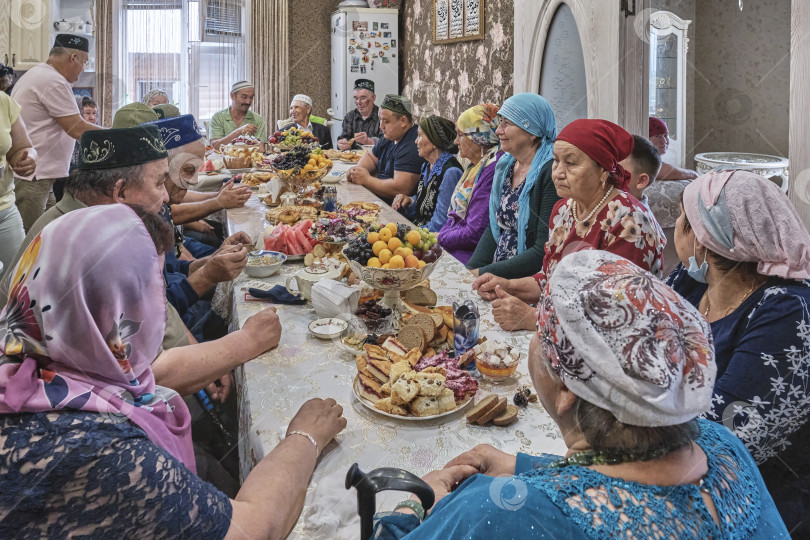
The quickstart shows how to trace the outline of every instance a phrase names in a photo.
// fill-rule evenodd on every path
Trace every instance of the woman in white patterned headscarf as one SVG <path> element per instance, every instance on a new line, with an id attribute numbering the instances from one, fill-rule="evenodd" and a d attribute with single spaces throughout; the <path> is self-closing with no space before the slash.
<path id="1" fill-rule="evenodd" d="M 712 339 L 708 323 L 695 308 L 650 273 L 614 253 L 592 250 L 573 253 L 560 260 L 537 310 L 537 334 L 530 345 L 529 370 L 541 404 L 559 428 L 568 450 L 564 457 L 510 455 L 483 444 L 423 478 L 432 486 L 438 502 L 420 526 L 417 501 L 409 501 L 400 514 L 380 519 L 376 538 L 401 538 L 406 530 L 409 538 L 650 538 L 788 538 L 788 533 L 754 463 L 742 443 L 723 426 L 696 417 L 709 409 L 716 370 Z M 530 409 L 521 421 L 538 414 Z"/>

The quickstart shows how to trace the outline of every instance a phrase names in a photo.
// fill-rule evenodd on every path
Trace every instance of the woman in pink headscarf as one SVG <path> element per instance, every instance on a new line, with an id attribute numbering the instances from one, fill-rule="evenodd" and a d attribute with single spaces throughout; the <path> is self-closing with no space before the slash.
<path id="1" fill-rule="evenodd" d="M 727 171 L 703 175 L 691 183 L 683 193 L 682 211 L 675 228 L 675 246 L 682 263 L 669 278 L 669 284 L 700 310 L 709 321 L 714 335 L 718 373 L 708 418 L 724 424 L 743 441 L 756 462 L 788 528 L 798 539 L 810 536 L 810 384 L 810 236 L 792 204 L 776 185 L 763 177 L 747 171 Z"/>
<path id="2" fill-rule="evenodd" d="M 0 494 L 0 537 L 47 538 L 74 535 L 116 538 L 147 536 L 151 538 L 223 538 L 229 531 L 248 537 L 283 537 L 297 518 L 319 452 L 346 423 L 333 400 L 310 400 L 293 419 L 286 437 L 251 473 L 234 501 L 196 476 L 188 409 L 178 393 L 156 385 L 151 365 L 161 345 L 166 318 L 162 254 L 174 244 L 171 230 L 159 216 L 145 213 L 141 219 L 127 206 L 115 204 L 76 210 L 51 223 L 32 241 L 13 270 L 8 302 L 0 313 L 0 467 L 4 478 Z"/>
<path id="3" fill-rule="evenodd" d="M 662 157 L 667 152 L 669 145 L 669 134 L 667 125 L 663 120 L 653 117 L 649 117 L 649 139 L 654 145 Z M 661 181 L 672 180 L 691 180 L 698 176 L 695 171 L 678 167 L 662 161 L 662 165 L 656 179 Z"/>

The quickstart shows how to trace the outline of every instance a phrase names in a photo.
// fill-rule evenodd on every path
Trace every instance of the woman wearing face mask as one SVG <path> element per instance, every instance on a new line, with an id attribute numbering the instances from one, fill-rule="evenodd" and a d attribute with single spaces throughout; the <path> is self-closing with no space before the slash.
<path id="1" fill-rule="evenodd" d="M 675 226 L 675 245 L 682 263 L 667 280 L 669 284 L 695 306 L 709 320 L 714 337 L 718 372 L 711 407 L 706 417 L 728 426 L 743 441 L 756 462 L 788 529 L 798 538 L 810 537 L 810 457 L 807 451 L 810 446 L 810 281 L 810 236 L 792 204 L 773 182 L 746 170 L 705 174 L 691 183 L 683 193 L 682 212 Z"/>

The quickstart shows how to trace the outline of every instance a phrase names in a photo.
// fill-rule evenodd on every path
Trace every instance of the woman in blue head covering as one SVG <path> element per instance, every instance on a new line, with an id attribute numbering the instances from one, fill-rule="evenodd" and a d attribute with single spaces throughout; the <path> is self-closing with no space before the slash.
<path id="1" fill-rule="evenodd" d="M 508 98 L 499 109 L 500 123 L 496 131 L 504 154 L 496 166 L 489 203 L 490 225 L 485 231 L 466 267 L 476 275 L 488 273 L 505 278 L 517 278 L 532 275 L 541 269 L 544 253 L 544 246 L 548 238 L 548 225 L 552 209 L 559 199 L 551 175 L 553 145 L 556 135 L 556 122 L 551 107 L 542 96 L 530 93 L 521 93 Z"/>

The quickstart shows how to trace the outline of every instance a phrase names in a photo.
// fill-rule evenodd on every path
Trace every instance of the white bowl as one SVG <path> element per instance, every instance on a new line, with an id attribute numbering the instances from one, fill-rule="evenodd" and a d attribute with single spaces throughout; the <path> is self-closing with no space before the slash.
<path id="1" fill-rule="evenodd" d="M 321 181 L 328 184 L 334 184 L 338 183 L 343 180 L 346 176 L 346 172 L 336 171 L 332 171 L 324 177 Z"/>
<path id="2" fill-rule="evenodd" d="M 266 278 L 271 276 L 277 272 L 287 259 L 286 255 L 279 252 L 261 250 L 263 251 L 254 251 L 249 254 L 248 263 L 245 267 L 245 272 L 248 276 L 256 278 Z M 275 262 L 268 264 L 250 264 L 250 259 L 263 256 L 272 257 Z"/>
<path id="3" fill-rule="evenodd" d="M 365 152 L 370 153 L 374 147 L 376 145 L 361 145 L 361 147 Z"/>
<path id="4" fill-rule="evenodd" d="M 348 329 L 348 323 L 344 320 L 337 318 L 323 318 L 311 322 L 308 326 L 309 331 L 317 337 L 321 339 L 335 339 Z"/>

